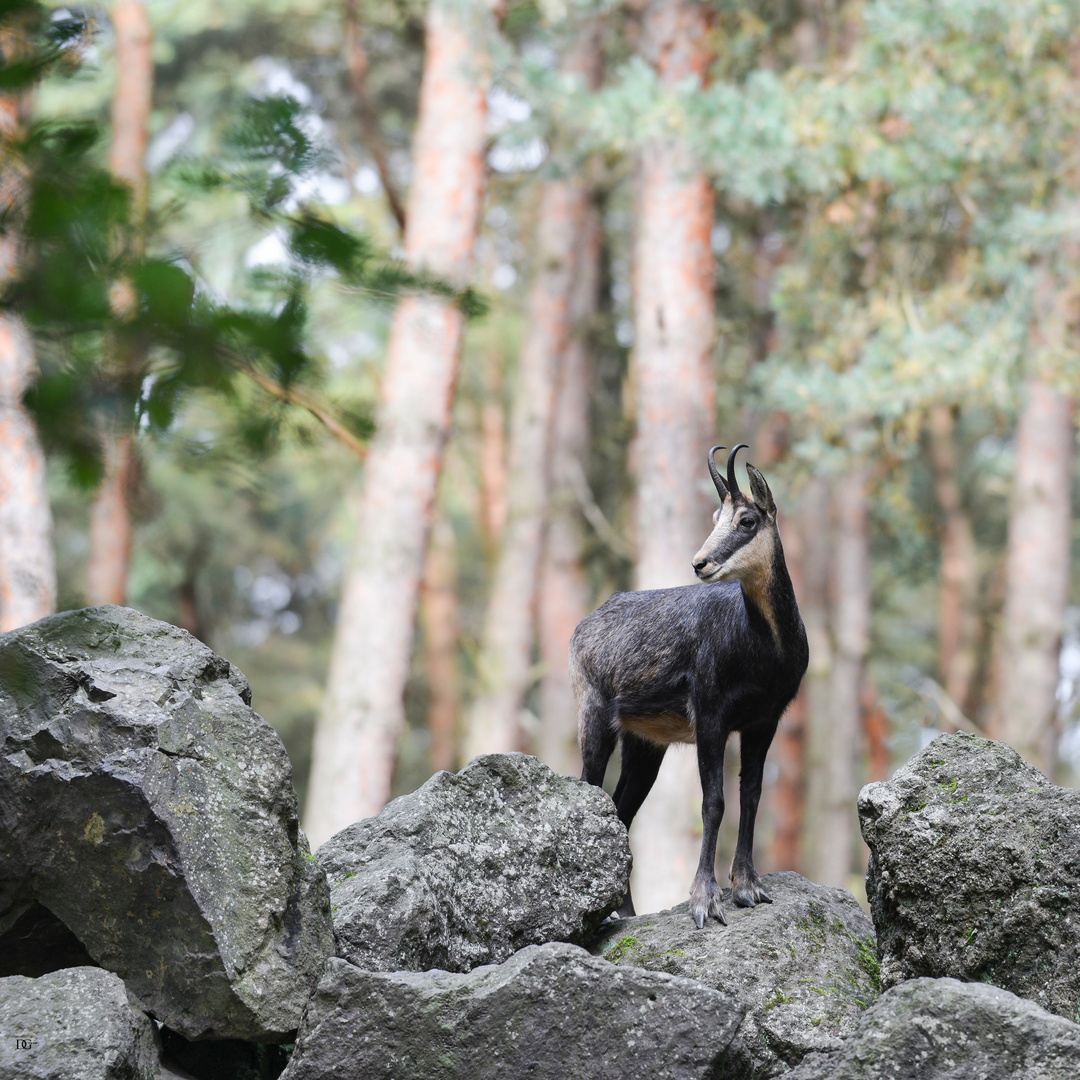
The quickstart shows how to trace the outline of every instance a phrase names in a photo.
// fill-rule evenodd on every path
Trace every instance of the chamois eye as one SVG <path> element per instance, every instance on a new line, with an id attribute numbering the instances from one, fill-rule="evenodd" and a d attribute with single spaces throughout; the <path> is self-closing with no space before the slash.
<path id="1" fill-rule="evenodd" d="M 753 517 L 749 516 L 743 516 L 739 522 L 740 527 L 747 528 L 753 528 L 756 523 Z"/>

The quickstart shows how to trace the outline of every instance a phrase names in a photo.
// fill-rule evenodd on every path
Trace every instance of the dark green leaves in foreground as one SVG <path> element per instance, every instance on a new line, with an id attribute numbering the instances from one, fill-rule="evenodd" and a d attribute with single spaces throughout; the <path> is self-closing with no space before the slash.
<path id="1" fill-rule="evenodd" d="M 410 290 L 448 297 L 468 316 L 482 315 L 487 307 L 477 294 L 411 271 L 376 247 L 369 238 L 338 225 L 296 198 L 297 181 L 328 164 L 326 152 L 306 133 L 301 106 L 288 97 L 245 101 L 214 160 L 182 163 L 172 171 L 189 201 L 227 190 L 245 195 L 251 216 L 263 227 L 275 227 L 286 237 L 290 263 L 283 271 L 254 273 L 251 304 L 230 303 L 213 294 L 186 259 L 141 255 L 154 247 L 152 232 L 133 220 L 130 191 L 101 166 L 101 132 L 94 124 L 40 125 L 1 153 L 24 174 L 23 198 L 0 222 L 0 228 L 19 237 L 19 275 L 0 292 L 0 307 L 20 313 L 37 338 L 40 376 L 26 398 L 47 444 L 67 455 L 76 479 L 93 484 L 101 473 L 100 434 L 103 423 L 117 429 L 168 430 L 189 393 L 207 389 L 235 402 L 238 429 L 257 451 L 271 446 L 284 409 L 300 400 L 294 390 L 317 386 L 320 369 L 307 345 L 308 295 L 313 284 L 328 279 L 373 299 L 388 300 Z M 251 415 L 253 396 L 239 394 L 237 379 L 250 378 L 269 394 L 266 415 Z M 19 76 L 21 86 L 49 65 L 61 46 L 47 42 Z M 370 420 L 341 409 L 337 419 L 359 441 L 371 436 Z"/>

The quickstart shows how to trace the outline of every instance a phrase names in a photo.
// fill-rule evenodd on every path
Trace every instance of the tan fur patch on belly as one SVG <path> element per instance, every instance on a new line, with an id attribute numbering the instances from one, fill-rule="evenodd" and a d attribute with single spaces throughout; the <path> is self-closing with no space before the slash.
<path id="1" fill-rule="evenodd" d="M 665 746 L 674 743 L 696 744 L 696 730 L 685 716 L 670 711 L 660 714 L 646 717 L 630 716 L 620 716 L 619 721 L 620 728 L 654 744 Z"/>

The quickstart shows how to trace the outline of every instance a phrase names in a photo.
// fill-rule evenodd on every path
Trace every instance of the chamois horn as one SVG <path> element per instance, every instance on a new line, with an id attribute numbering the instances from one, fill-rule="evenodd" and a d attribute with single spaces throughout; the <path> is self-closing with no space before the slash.
<path id="1" fill-rule="evenodd" d="M 738 486 L 735 473 L 735 458 L 740 449 L 749 448 L 747 444 L 738 444 L 730 451 L 727 463 L 727 478 L 726 483 L 733 496 L 737 496 L 744 498 Z"/>
<path id="2" fill-rule="evenodd" d="M 713 446 L 708 454 L 708 467 L 715 486 L 722 501 L 728 497 L 728 492 L 722 477 L 714 462 L 714 456 L 716 451 L 726 449 L 724 446 Z"/>

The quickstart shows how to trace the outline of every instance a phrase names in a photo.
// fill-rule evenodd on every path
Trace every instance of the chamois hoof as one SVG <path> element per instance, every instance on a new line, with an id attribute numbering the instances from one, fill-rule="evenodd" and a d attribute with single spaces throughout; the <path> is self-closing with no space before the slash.
<path id="1" fill-rule="evenodd" d="M 703 928 L 707 917 L 714 917 L 723 925 L 727 925 L 722 906 L 722 892 L 718 884 L 714 880 L 704 884 L 695 883 L 691 893 L 690 913 L 698 930 Z"/>
<path id="2" fill-rule="evenodd" d="M 760 879 L 754 872 L 748 879 L 739 881 L 733 878 L 732 898 L 738 906 L 747 907 L 752 907 L 759 903 L 772 903 L 772 899 L 764 889 Z"/>

